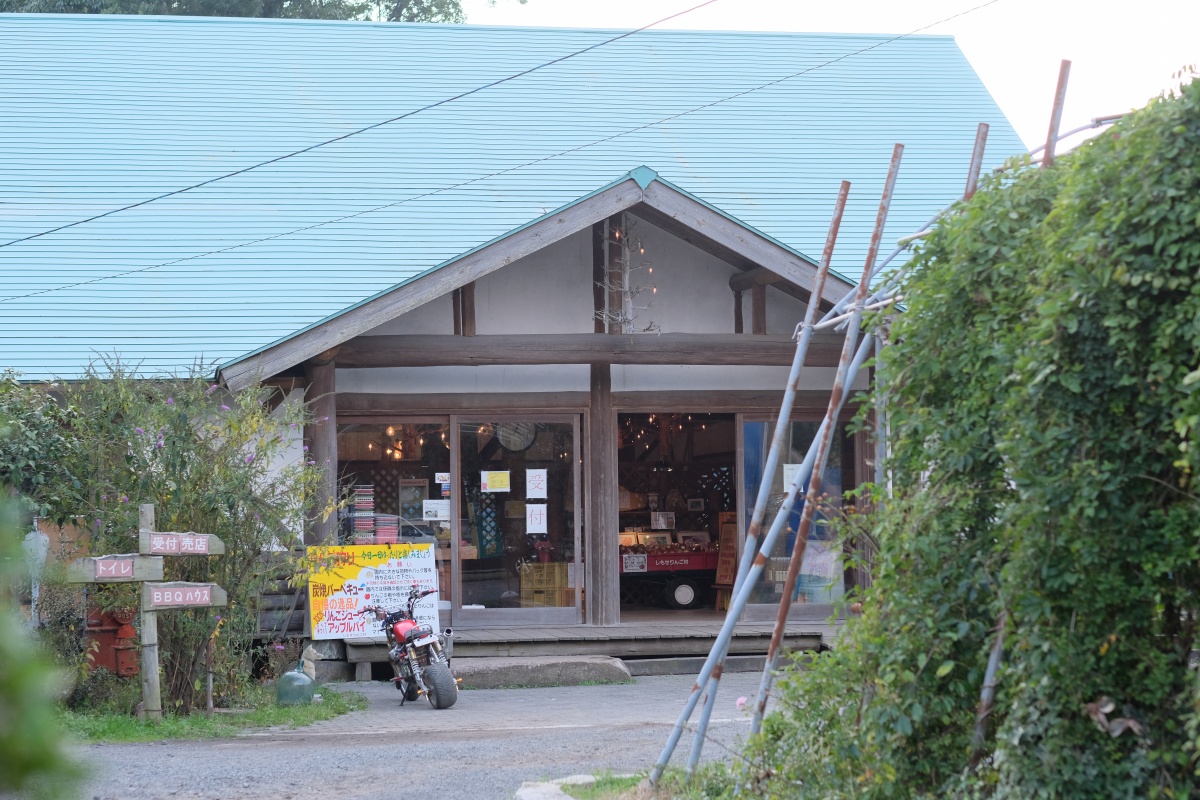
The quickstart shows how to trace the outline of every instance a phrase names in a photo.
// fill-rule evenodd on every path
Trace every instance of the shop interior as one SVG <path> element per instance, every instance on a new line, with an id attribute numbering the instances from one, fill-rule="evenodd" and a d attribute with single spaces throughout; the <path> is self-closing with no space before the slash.
<path id="1" fill-rule="evenodd" d="M 619 536 L 622 620 L 664 609 L 716 611 L 722 604 L 736 573 L 737 521 L 736 417 L 732 414 L 645 413 L 618 415 Z"/>

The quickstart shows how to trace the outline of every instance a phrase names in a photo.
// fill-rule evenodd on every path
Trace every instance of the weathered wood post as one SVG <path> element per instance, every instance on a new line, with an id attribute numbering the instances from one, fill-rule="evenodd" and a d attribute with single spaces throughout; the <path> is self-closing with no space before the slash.
<path id="1" fill-rule="evenodd" d="M 157 612 L 146 608 L 144 603 L 141 608 L 141 673 L 144 717 L 153 721 L 160 721 L 162 717 L 161 691 L 159 667 Z M 155 531 L 155 508 L 153 504 L 140 504 L 139 509 L 139 530 Z"/>

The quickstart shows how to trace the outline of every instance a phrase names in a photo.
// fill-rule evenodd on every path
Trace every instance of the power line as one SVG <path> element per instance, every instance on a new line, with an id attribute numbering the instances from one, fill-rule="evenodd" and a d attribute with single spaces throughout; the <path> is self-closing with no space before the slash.
<path id="1" fill-rule="evenodd" d="M 214 177 L 210 179 L 95 215 L 0 244 L 1 248 L 49 235 L 70 228 L 208 186 L 214 183 L 301 155 L 462 99 L 621 40 L 714 3 L 719 0 L 707 0 L 687 9 L 557 58 L 536 65 L 522 71 L 443 99 L 394 117 L 363 127 L 339 136 Z"/>
<path id="2" fill-rule="evenodd" d="M 0 298 L 0 303 L 56 292 L 178 264 L 281 238 L 368 214 L 374 213 L 506 174 L 592 147 L 675 120 L 793 79 L 910 36 L 992 5 L 1001 0 L 988 0 L 978 5 L 937 21 L 788 75 L 687 110 L 574 147 L 501 170 L 400 200 L 276 234 L 205 252 L 145 267 L 7 298 Z"/>

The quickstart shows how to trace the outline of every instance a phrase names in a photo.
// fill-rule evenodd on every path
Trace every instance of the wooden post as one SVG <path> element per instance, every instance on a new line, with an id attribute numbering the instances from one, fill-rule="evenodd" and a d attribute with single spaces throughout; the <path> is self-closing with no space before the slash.
<path id="1" fill-rule="evenodd" d="M 605 279 L 608 285 L 607 309 L 608 315 L 608 334 L 619 334 L 623 332 L 623 326 L 619 320 L 619 316 L 624 306 L 625 296 L 621 289 L 621 272 L 624 268 L 622 254 L 624 245 L 622 225 L 623 217 L 618 213 L 607 220 L 605 266 Z"/>
<path id="2" fill-rule="evenodd" d="M 592 272 L 594 332 L 600 334 L 607 332 L 604 317 L 606 309 L 606 294 L 604 286 L 606 275 L 607 254 L 606 235 L 606 221 L 602 221 L 592 224 L 592 248 L 593 268 Z"/>
<path id="3" fill-rule="evenodd" d="M 206 644 L 206 668 L 207 672 L 206 683 L 206 712 L 209 717 L 213 714 L 214 706 L 213 692 L 214 654 L 214 642 L 212 637 L 210 636 Z"/>
<path id="4" fill-rule="evenodd" d="M 143 703 L 143 711 L 145 718 L 156 722 L 162 719 L 161 689 L 159 671 L 157 611 L 148 611 L 143 608 L 141 612 L 141 672 Z M 139 508 L 139 529 L 150 531 L 155 530 L 155 509 L 153 504 L 141 504 Z"/>
<path id="5" fill-rule="evenodd" d="M 315 421 L 311 427 L 310 445 L 312 458 L 322 470 L 322 478 L 315 501 L 316 518 L 312 526 L 312 536 L 316 544 L 332 543 L 336 539 L 337 517 L 336 510 L 325 517 L 325 511 L 333 506 L 337 497 L 336 471 L 337 467 L 336 372 L 335 362 L 331 359 L 323 362 L 311 361 L 306 364 L 305 370 L 307 386 L 306 399 L 310 402 Z"/>
<path id="6" fill-rule="evenodd" d="M 617 625 L 620 620 L 619 559 L 618 543 L 619 521 L 617 510 L 616 420 L 611 388 L 611 366 L 607 363 L 591 364 L 591 398 L 588 446 L 590 469 L 590 482 L 587 505 L 588 509 L 587 561 L 591 565 L 587 589 L 589 596 L 588 606 L 590 622 L 597 625 Z"/>
<path id="7" fill-rule="evenodd" d="M 734 304 L 734 328 L 733 330 L 735 334 L 742 334 L 744 331 L 743 308 L 743 291 L 733 290 Z"/>
<path id="8" fill-rule="evenodd" d="M 755 284 L 751 290 L 751 304 L 752 334 L 759 335 L 764 335 L 767 333 L 766 310 L 766 286 L 761 284 Z"/>
<path id="9" fill-rule="evenodd" d="M 476 335 L 475 290 L 475 282 L 471 282 L 460 288 L 461 305 L 462 303 L 461 314 L 462 335 L 472 337 Z"/>
<path id="10" fill-rule="evenodd" d="M 453 289 L 451 295 L 453 322 L 453 335 L 458 336 L 462 336 L 461 293 L 461 289 Z"/>

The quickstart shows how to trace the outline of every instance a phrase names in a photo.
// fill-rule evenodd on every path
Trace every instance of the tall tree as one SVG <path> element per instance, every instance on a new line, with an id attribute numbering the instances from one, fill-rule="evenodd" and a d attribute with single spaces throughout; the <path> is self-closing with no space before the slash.
<path id="1" fill-rule="evenodd" d="M 345 20 L 382 20 L 386 21 L 460 23 L 465 20 L 460 0 L 129 0 L 0 0 L 0 13 L 42 13 L 163 15 Z"/>
<path id="2" fill-rule="evenodd" d="M 465 19 L 461 0 L 0 0 L 0 13 L 38 13 L 164 15 L 342 20 L 376 20 L 394 22 L 464 23 Z M 523 4 L 528 0 L 516 0 Z"/>

